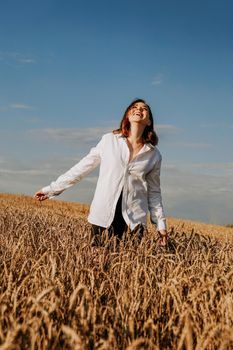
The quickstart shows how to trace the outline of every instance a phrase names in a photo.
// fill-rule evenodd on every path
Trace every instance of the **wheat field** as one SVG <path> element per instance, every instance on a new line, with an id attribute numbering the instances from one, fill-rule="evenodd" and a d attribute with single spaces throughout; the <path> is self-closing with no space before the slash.
<path id="1" fill-rule="evenodd" d="M 224 227 L 168 218 L 170 240 L 167 248 L 163 249 L 158 246 L 158 237 L 150 224 L 140 244 L 136 243 L 127 235 L 118 245 L 114 237 L 108 237 L 105 232 L 102 237 L 103 248 L 94 249 L 91 245 L 91 231 L 86 219 L 89 206 L 80 204 L 55 201 L 38 202 L 27 196 L 0 194 L 0 244 L 1 250 L 0 289 L 0 350 L 15 349 L 62 349 L 87 350 L 91 349 L 106 350 L 116 349 L 139 350 L 159 349 L 194 350 L 229 350 L 233 348 L 233 229 Z"/>

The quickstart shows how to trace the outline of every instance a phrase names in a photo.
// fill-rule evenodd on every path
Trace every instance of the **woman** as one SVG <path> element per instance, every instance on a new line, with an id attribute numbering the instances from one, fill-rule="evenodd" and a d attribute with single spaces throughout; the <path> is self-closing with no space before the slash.
<path id="1" fill-rule="evenodd" d="M 166 221 L 163 209 L 160 186 L 160 181 L 161 155 L 156 146 L 158 142 L 158 138 L 154 130 L 153 123 L 153 116 L 149 105 L 142 99 L 135 99 L 127 108 L 125 112 L 119 128 L 111 133 L 105 134 L 97 145 L 90 150 L 89 154 L 68 171 L 48 186 L 43 188 L 35 194 L 35 198 L 41 201 L 58 195 L 79 181 L 99 165 L 100 165 L 99 176 L 93 200 L 90 209 L 88 220 L 92 225 L 93 234 L 97 235 L 107 228 L 121 238 L 128 226 L 132 233 L 139 228 L 141 235 L 146 225 L 147 215 L 148 209 L 150 213 L 151 222 L 157 225 L 157 230 L 161 237 L 160 244 L 167 245 L 167 234 Z"/>

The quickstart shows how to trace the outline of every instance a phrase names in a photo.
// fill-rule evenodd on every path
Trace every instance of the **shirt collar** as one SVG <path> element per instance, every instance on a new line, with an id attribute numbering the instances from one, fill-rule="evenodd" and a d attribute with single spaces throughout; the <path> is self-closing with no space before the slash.
<path id="1" fill-rule="evenodd" d="M 150 143 L 146 143 L 145 146 L 149 149 L 147 150 L 151 149 L 154 149 L 156 147 Z M 117 134 L 115 134 L 118 138 L 122 138 L 125 139 L 126 137 L 121 133 Z"/>

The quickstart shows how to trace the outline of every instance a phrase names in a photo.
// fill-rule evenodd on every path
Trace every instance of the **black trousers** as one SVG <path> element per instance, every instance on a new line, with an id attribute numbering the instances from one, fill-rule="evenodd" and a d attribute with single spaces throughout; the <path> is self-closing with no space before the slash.
<path id="1" fill-rule="evenodd" d="M 117 238 L 122 239 L 123 234 L 126 232 L 128 227 L 122 215 L 122 191 L 121 193 L 117 203 L 114 218 L 109 228 L 108 229 L 109 234 L 117 236 Z M 92 224 L 92 233 L 94 236 L 94 245 L 96 245 L 95 243 L 100 240 L 97 240 L 106 229 L 106 228 L 96 225 Z M 137 234 L 140 238 L 141 239 L 143 235 L 144 229 L 143 225 L 139 224 L 133 231 L 131 231 L 132 235 L 133 235 Z"/>

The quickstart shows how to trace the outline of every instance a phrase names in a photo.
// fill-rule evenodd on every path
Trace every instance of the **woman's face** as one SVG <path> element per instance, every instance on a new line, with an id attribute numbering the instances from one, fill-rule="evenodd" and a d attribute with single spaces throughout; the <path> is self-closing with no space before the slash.
<path id="1" fill-rule="evenodd" d="M 146 126 L 146 125 L 150 125 L 149 111 L 147 105 L 142 102 L 138 102 L 134 104 L 133 105 L 128 112 L 127 116 L 130 123 L 139 123 Z"/>

